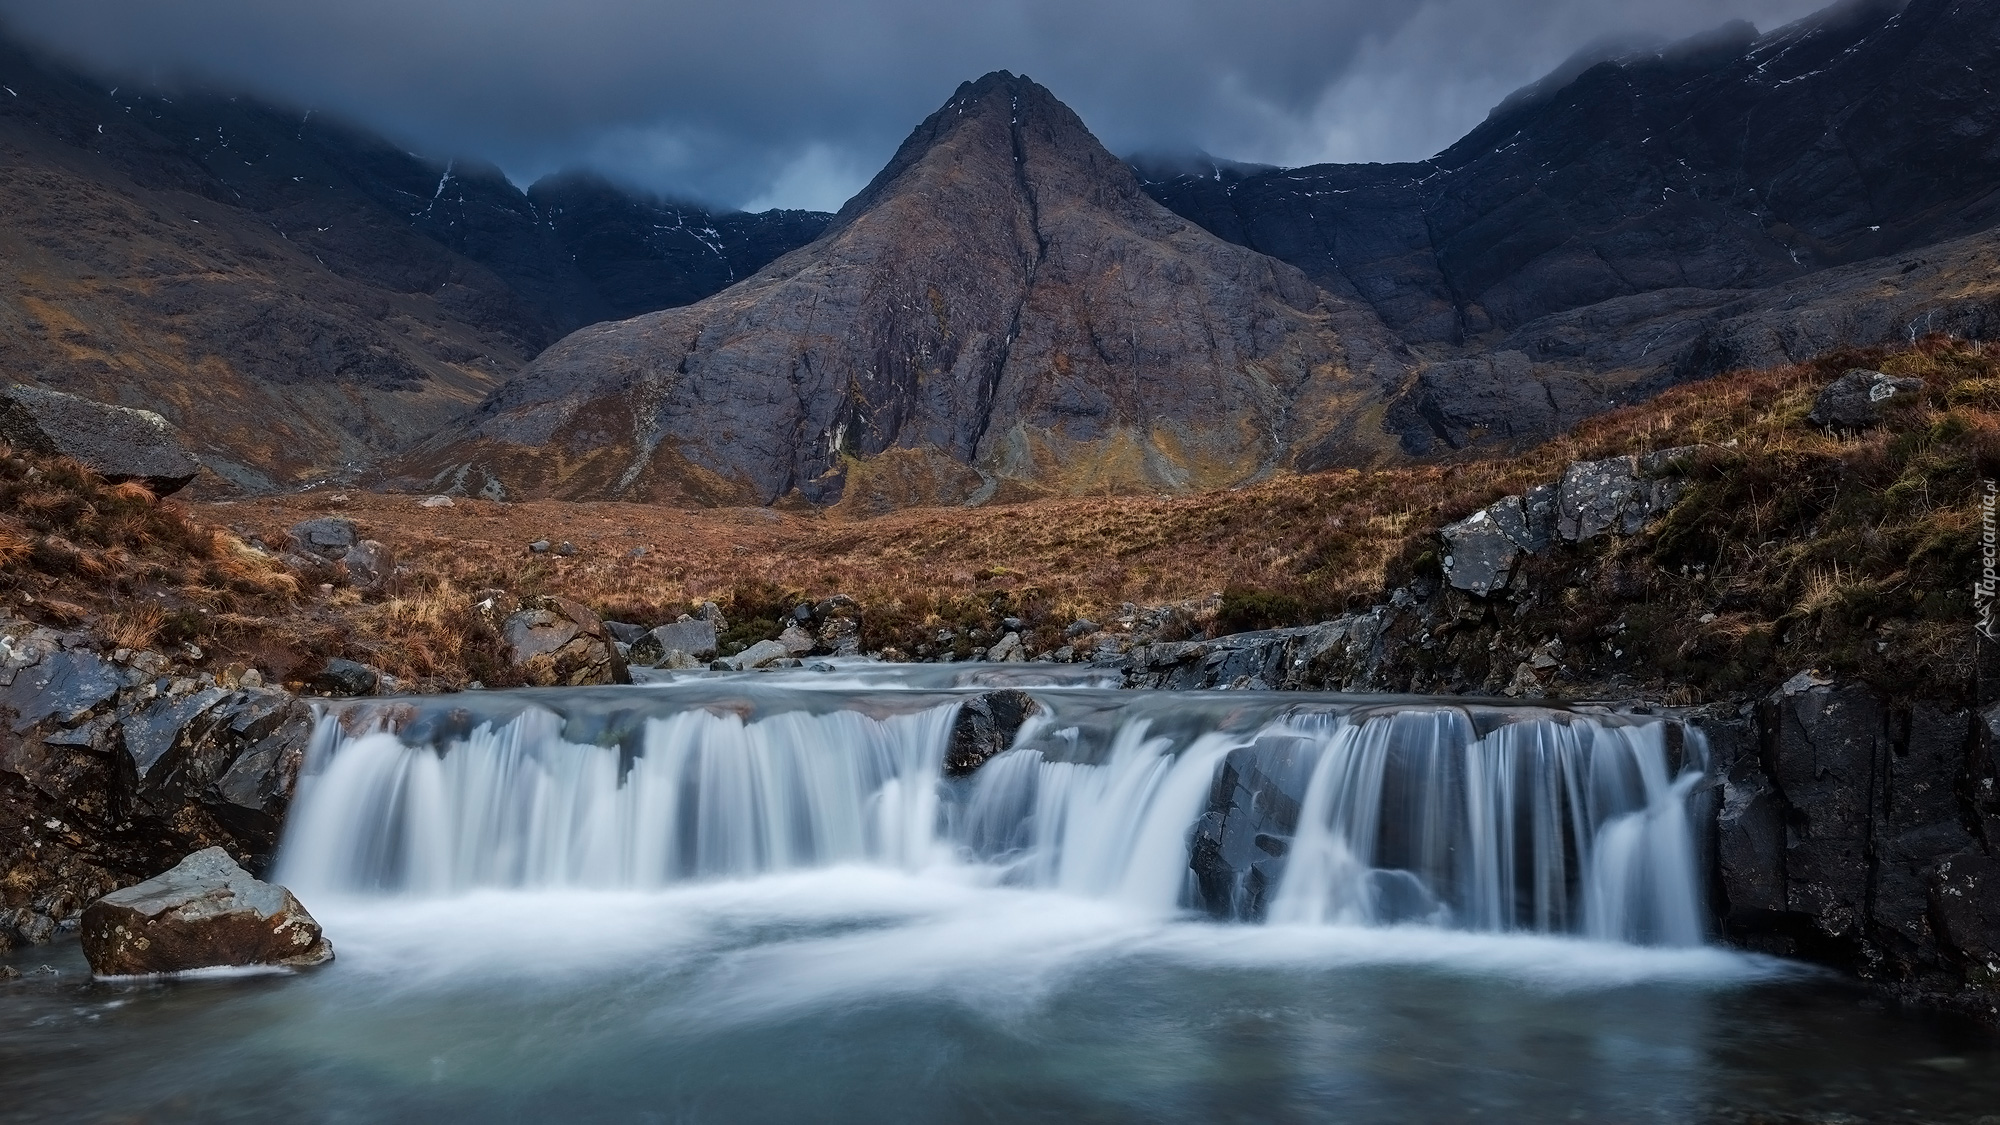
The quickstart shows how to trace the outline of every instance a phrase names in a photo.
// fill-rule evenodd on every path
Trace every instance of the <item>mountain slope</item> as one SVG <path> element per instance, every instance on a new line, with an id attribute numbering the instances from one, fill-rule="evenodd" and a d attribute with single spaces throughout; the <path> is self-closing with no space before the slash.
<path id="1" fill-rule="evenodd" d="M 1978 0 L 1850 0 L 1766 36 L 1741 22 L 1663 49 L 1610 58 L 1505 102 L 1485 123 L 1432 160 L 1409 165 L 1323 166 L 1245 174 L 1231 170 L 1158 179 L 1147 189 L 1170 207 L 1218 234 L 1294 263 L 1334 292 L 1358 292 L 1411 341 L 1464 342 L 1607 299 L 1672 288 L 1742 290 L 1981 231 L 2000 219 L 2000 7 Z"/>
<path id="2" fill-rule="evenodd" d="M 0 375 L 163 412 L 192 436 L 215 469 L 252 489 L 382 456 L 436 432 L 547 343 L 586 322 L 699 298 L 816 234 L 828 217 L 797 213 L 729 217 L 623 196 L 626 210 L 651 222 L 552 221 L 494 168 L 427 162 L 361 130 L 244 98 L 144 89 L 100 81 L 0 36 L 0 208 L 10 219 L 0 231 Z M 674 244 L 655 231 L 670 222 L 718 234 Z"/>
<path id="3" fill-rule="evenodd" d="M 871 185 L 845 207 L 826 236 L 723 293 L 692 306 L 585 329 L 559 343 L 489 398 L 466 427 L 411 463 L 439 486 L 497 478 L 509 491 L 721 503 L 848 499 L 863 508 L 1049 492 L 1209 488 L 1255 478 L 1277 467 L 1375 459 L 1388 451 L 1383 434 L 1358 420 L 1406 377 L 1406 359 L 1367 307 L 1328 299 L 1294 268 L 1214 238 L 1145 197 L 1132 173 L 1044 88 L 1001 71 L 964 86 L 916 130 Z"/>

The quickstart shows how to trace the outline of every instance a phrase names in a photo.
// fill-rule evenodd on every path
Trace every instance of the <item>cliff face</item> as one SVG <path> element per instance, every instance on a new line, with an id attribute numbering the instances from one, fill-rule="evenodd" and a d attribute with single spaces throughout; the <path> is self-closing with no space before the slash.
<path id="1" fill-rule="evenodd" d="M 913 133 L 882 173 L 841 212 L 829 234 L 728 291 L 692 306 L 583 330 L 553 347 L 484 404 L 468 425 L 415 462 L 441 484 L 484 474 L 514 491 L 704 502 L 832 501 L 848 494 L 860 505 L 954 502 L 1045 492 L 1206 489 L 1254 478 L 1279 466 L 1371 460 L 1389 444 L 1360 418 L 1403 378 L 1401 350 L 1365 307 L 1326 297 L 1296 269 L 1212 237 L 1144 197 L 1134 176 L 1040 85 L 1001 72 L 966 85 Z"/>
<path id="2" fill-rule="evenodd" d="M 1552 433 L 1610 401 L 1631 401 L 1666 384 L 1742 367 L 1801 361 L 1828 347 L 1877 345 L 1929 330 L 1983 329 L 1995 313 L 1987 275 L 2000 192 L 2000 8 L 1974 0 L 1857 0 L 1762 36 L 1740 23 L 1659 51 L 1637 52 L 1570 69 L 1511 98 L 1464 139 L 1425 163 L 1154 175 L 1146 190 L 1204 228 L 1297 265 L 1327 290 L 1367 301 L 1390 327 L 1434 360 L 1390 419 L 1412 453 Z M 1846 266 L 1869 273 L 1865 280 L 1828 270 Z M 1953 242 L 1947 253 L 1913 252 Z"/>

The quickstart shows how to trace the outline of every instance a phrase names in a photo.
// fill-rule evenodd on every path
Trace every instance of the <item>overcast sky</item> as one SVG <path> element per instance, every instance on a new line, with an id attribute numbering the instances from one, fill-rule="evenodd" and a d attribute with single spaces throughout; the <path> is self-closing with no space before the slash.
<path id="1" fill-rule="evenodd" d="M 485 157 L 524 185 L 545 172 L 581 164 L 650 191 L 730 205 L 834 208 L 865 183 L 914 124 L 944 101 L 960 81 L 1003 67 L 1035 78 L 1072 106 L 1115 152 L 1202 150 L 1239 160 L 1283 164 L 1424 158 L 1481 121 L 1495 102 L 1593 41 L 1630 32 L 1681 36 L 1741 17 L 1766 30 L 1818 8 L 1822 0 L 990 0 L 707 0 L 0 0 L 0 16 L 18 32 L 99 66 L 144 75 L 191 75 L 350 117 L 425 155 Z"/>

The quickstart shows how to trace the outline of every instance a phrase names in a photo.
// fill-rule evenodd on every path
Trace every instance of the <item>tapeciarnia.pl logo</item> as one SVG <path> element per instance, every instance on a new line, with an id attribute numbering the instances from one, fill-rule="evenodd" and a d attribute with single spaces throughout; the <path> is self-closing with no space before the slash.
<path id="1" fill-rule="evenodd" d="M 1996 501 L 2000 501 L 2000 484 L 1989 478 L 1982 481 L 1981 510 L 1981 574 L 1973 589 L 1977 632 L 1986 639 L 2000 641 L 2000 635 L 1996 635 L 1995 606 L 1996 594 L 2000 594 L 2000 521 L 1996 521 Z"/>

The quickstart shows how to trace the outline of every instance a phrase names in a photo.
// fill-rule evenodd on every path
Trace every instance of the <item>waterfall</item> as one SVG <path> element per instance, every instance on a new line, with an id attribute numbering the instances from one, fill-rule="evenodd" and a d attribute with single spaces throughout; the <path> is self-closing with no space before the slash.
<path id="1" fill-rule="evenodd" d="M 302 776 L 278 862 L 280 879 L 315 892 L 433 897 L 486 888 L 643 889 L 843 865 L 962 870 L 979 879 L 1168 911 L 1200 909 L 1221 918 L 1291 925 L 1408 925 L 1561 934 L 1661 945 L 1699 945 L 1705 925 L 1688 798 L 1701 776 L 1698 735 L 1688 734 L 1691 763 L 1677 765 L 1666 721 L 1534 709 L 1474 711 L 1442 703 L 1261 702 L 1223 711 L 1179 706 L 1169 693 L 1043 692 L 1044 712 L 968 779 L 942 776 L 960 696 L 880 693 L 834 705 L 700 706 L 651 687 L 613 723 L 582 724 L 535 702 L 483 721 L 346 728 L 327 718 Z"/>

